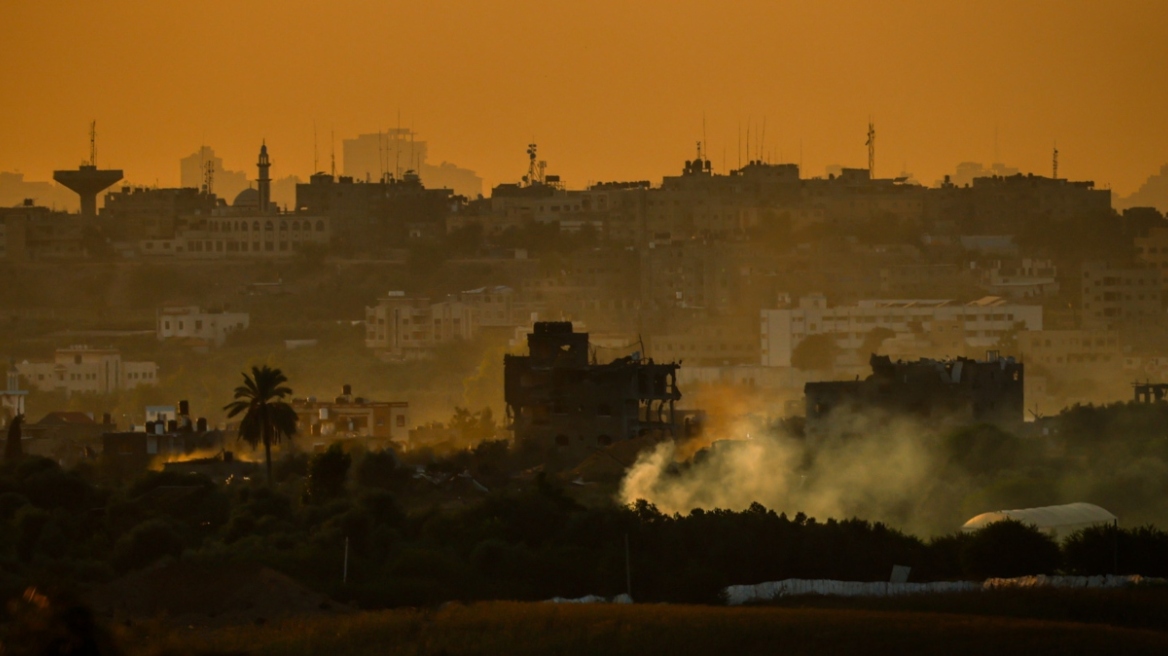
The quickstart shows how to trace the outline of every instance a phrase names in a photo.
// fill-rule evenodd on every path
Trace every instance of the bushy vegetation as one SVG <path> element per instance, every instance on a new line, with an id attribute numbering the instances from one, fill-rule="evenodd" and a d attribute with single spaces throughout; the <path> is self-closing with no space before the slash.
<path id="1" fill-rule="evenodd" d="M 489 491 L 477 481 L 512 469 L 518 455 L 503 442 L 485 442 L 477 448 L 431 464 L 423 478 L 391 452 L 345 452 L 338 444 L 312 456 L 288 457 L 276 463 L 274 481 L 215 484 L 202 475 L 152 471 L 126 484 L 105 483 L 92 468 L 64 472 L 53 461 L 29 457 L 0 468 L 0 587 L 10 596 L 30 585 L 66 587 L 93 585 L 171 558 L 206 563 L 261 562 L 333 597 L 367 607 L 434 604 L 450 600 L 507 599 L 525 600 L 624 593 L 628 581 L 637 600 L 716 603 L 724 586 L 790 578 L 886 581 L 893 565 L 912 566 L 912 580 L 974 579 L 1055 572 L 1164 574 L 1168 555 L 1168 535 L 1151 527 L 1131 529 L 1095 528 L 1073 535 L 1063 547 L 1031 527 L 1003 521 L 979 532 L 938 537 L 928 541 L 862 519 L 820 520 L 800 514 L 790 517 L 755 504 L 745 511 L 700 510 L 668 516 L 649 503 L 583 507 L 552 477 L 540 475 Z M 348 583 L 341 583 L 346 541 L 349 549 Z M 398 500 L 404 497 L 416 500 L 408 513 Z M 433 505 L 417 505 L 416 499 L 432 498 Z"/>

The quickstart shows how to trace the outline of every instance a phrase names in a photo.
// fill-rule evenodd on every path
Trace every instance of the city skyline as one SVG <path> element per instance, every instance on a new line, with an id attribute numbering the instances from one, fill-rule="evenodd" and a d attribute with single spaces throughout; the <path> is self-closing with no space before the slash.
<path id="1" fill-rule="evenodd" d="M 27 100 L 0 108 L 0 170 L 23 172 L 26 180 L 49 180 L 52 170 L 73 167 L 88 155 L 88 121 L 98 121 L 97 165 L 121 168 L 134 182 L 178 185 L 177 160 L 203 144 L 212 145 L 233 171 L 250 161 L 260 140 L 271 144 L 276 177 L 329 169 L 334 142 L 340 167 L 341 139 L 402 125 L 427 136 L 433 162 L 454 162 L 484 177 L 484 188 L 518 179 L 526 169 L 525 144 L 540 143 L 540 157 L 574 189 L 598 180 L 659 178 L 693 156 L 695 141 L 704 140 L 715 171 L 724 172 L 751 158 L 800 163 L 805 176 L 820 175 L 828 165 L 865 167 L 867 122 L 877 124 L 876 174 L 885 178 L 908 171 L 928 185 L 964 161 L 1005 164 L 1049 176 L 1053 147 L 1060 150 L 1059 177 L 1085 179 L 1123 195 L 1132 193 L 1168 159 L 1168 136 L 1151 129 L 1168 97 L 1153 62 L 1164 61 L 1168 50 L 1153 34 L 1168 10 L 1154 3 L 1125 3 L 1124 13 L 1104 14 L 1088 3 L 1017 7 L 999 2 L 963 8 L 910 3 L 879 7 L 843 2 L 804 7 L 741 4 L 729 11 L 685 3 L 668 13 L 654 3 L 623 7 L 619 16 L 602 4 L 582 9 L 518 3 L 486 7 L 387 6 L 350 2 L 321 7 L 298 2 L 233 4 L 214 2 L 197 7 L 82 6 L 9 4 L 10 81 Z M 158 24 L 182 24 L 178 31 L 157 31 Z"/>

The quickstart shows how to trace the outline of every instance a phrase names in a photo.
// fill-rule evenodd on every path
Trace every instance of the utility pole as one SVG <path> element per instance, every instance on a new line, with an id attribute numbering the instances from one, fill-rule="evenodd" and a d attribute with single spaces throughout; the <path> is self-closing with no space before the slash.
<path id="1" fill-rule="evenodd" d="M 1052 179 L 1057 180 L 1058 178 L 1058 158 L 1059 152 L 1056 145 L 1053 150 L 1052 165 Z"/>
<path id="2" fill-rule="evenodd" d="M 869 179 L 875 179 L 875 174 L 874 170 L 875 164 L 875 149 L 876 135 L 873 123 L 870 118 L 868 126 L 867 139 L 866 144 L 868 148 L 868 161 Z"/>

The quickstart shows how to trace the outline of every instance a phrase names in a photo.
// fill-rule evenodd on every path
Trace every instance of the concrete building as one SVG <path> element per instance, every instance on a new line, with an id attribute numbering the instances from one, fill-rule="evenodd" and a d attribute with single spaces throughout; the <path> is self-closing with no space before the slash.
<path id="1" fill-rule="evenodd" d="M 476 334 L 475 314 L 471 305 L 455 298 L 433 303 L 428 297 L 408 297 L 403 291 L 391 291 L 387 296 L 379 299 L 377 305 L 366 308 L 366 346 L 377 351 L 379 356 L 396 360 L 408 360 L 428 357 L 437 345 L 459 339 L 470 339 Z"/>
<path id="2" fill-rule="evenodd" d="M 89 255 L 86 235 L 87 219 L 36 205 L 33 200 L 27 199 L 18 207 L 0 208 L 0 261 L 15 263 L 34 261 L 82 260 Z"/>
<path id="3" fill-rule="evenodd" d="M 292 258 L 308 247 L 328 248 L 331 238 L 330 221 L 327 217 L 286 214 L 272 214 L 265 216 L 214 216 L 190 221 L 183 227 L 177 229 L 173 239 L 147 239 L 138 242 L 138 251 L 142 256 L 205 260 L 263 260 Z"/>
<path id="4" fill-rule="evenodd" d="M 580 455 L 619 441 L 646 435 L 677 437 L 692 431 L 675 407 L 681 395 L 676 383 L 678 363 L 659 364 L 649 360 L 623 357 L 604 365 L 590 362 L 589 334 L 573 332 L 571 322 L 537 322 L 528 337 L 529 356 L 506 355 L 504 362 L 504 395 L 507 406 L 505 427 L 513 430 L 516 441 L 541 448 L 561 450 Z"/>
<path id="5" fill-rule="evenodd" d="M 250 315 L 242 312 L 210 311 L 203 310 L 196 306 L 167 305 L 158 311 L 156 322 L 157 337 L 160 341 L 173 340 L 195 341 L 204 345 L 222 346 L 230 334 L 248 328 Z"/>
<path id="6" fill-rule="evenodd" d="M 1163 315 L 1161 291 L 1161 273 L 1159 269 L 1148 267 L 1123 267 L 1104 262 L 1085 262 L 1082 266 L 1081 293 L 1082 300 L 1081 327 L 1085 329 L 1110 330 L 1125 328 L 1154 327 L 1160 325 Z"/>
<path id="7" fill-rule="evenodd" d="M 1160 284 L 1162 294 L 1168 291 L 1168 227 L 1153 227 L 1148 230 L 1146 235 L 1134 238 L 1134 242 L 1137 260 L 1150 268 L 1160 270 Z"/>
<path id="8" fill-rule="evenodd" d="M 496 328 L 511 329 L 529 324 L 533 314 L 538 314 L 542 308 L 542 304 L 525 299 L 517 290 L 507 286 L 493 286 L 464 291 L 457 294 L 458 300 L 472 308 L 472 333 L 484 329 Z"/>
<path id="9" fill-rule="evenodd" d="M 120 190 L 106 193 L 104 206 L 100 213 L 103 222 L 117 238 L 136 240 L 173 238 L 176 229 L 184 218 L 210 216 L 219 208 L 225 206 L 225 202 L 213 194 L 194 188 L 166 188 L 158 189 L 124 186 Z"/>
<path id="10" fill-rule="evenodd" d="M 18 415 L 25 414 L 25 402 L 28 392 L 21 389 L 19 370 L 12 364 L 7 370 L 6 377 L 6 384 L 4 390 L 0 391 L 0 427 L 6 428 L 9 422 Z"/>
<path id="11" fill-rule="evenodd" d="M 652 334 L 647 339 L 648 354 L 666 361 L 684 361 L 688 365 L 702 367 L 753 364 L 759 364 L 759 334 L 754 322 L 733 317 L 717 317 L 676 326 L 667 332 Z"/>
<path id="12" fill-rule="evenodd" d="M 804 388 L 806 403 L 806 428 L 809 435 L 822 434 L 827 428 L 834 413 L 845 412 L 862 413 L 879 412 L 894 415 L 908 415 L 933 424 L 942 423 L 966 424 L 983 422 L 1009 426 L 1020 424 L 1024 419 L 1024 367 L 1012 358 L 1003 358 L 992 352 L 982 361 L 961 358 L 943 361 L 925 359 L 913 362 L 893 362 L 886 356 L 870 356 L 872 374 L 863 380 L 807 383 Z"/>
<path id="13" fill-rule="evenodd" d="M 123 361 L 119 350 L 110 348 L 94 348 L 84 345 L 77 345 L 57 350 L 52 361 L 23 361 L 15 366 L 29 387 L 42 391 L 64 391 L 67 396 L 76 393 L 107 394 L 143 386 L 156 386 L 158 382 L 158 365 L 153 362 L 133 362 Z"/>
<path id="14" fill-rule="evenodd" d="M 1118 331 L 1111 330 L 1039 330 L 1019 333 L 1017 337 L 1018 350 L 1024 362 L 1031 365 L 1041 365 L 1044 369 L 1054 372 L 1086 374 L 1095 371 L 1120 368 L 1123 364 L 1124 354 Z"/>
<path id="15" fill-rule="evenodd" d="M 186 401 L 179 401 L 175 418 L 147 421 L 144 431 L 105 432 L 102 436 L 101 460 L 105 470 L 117 477 L 129 477 L 136 476 L 156 462 L 172 462 L 198 458 L 202 455 L 217 452 L 228 457 L 226 432 L 208 426 L 206 418 L 195 418 L 190 415 L 189 406 Z"/>
<path id="16" fill-rule="evenodd" d="M 347 176 L 336 177 L 321 173 L 311 176 L 309 183 L 296 185 L 297 214 L 326 217 L 331 221 L 333 244 L 344 252 L 370 252 L 403 246 L 411 240 L 426 237 L 438 237 L 446 232 L 446 217 L 461 208 L 461 201 L 448 189 L 427 189 L 416 174 L 408 173 L 401 178 L 372 182 L 361 182 Z"/>
<path id="17" fill-rule="evenodd" d="M 994 294 L 1014 299 L 1031 298 L 1039 298 L 1057 295 L 1060 288 L 1058 281 L 1058 269 L 1054 262 L 1048 259 L 1043 260 L 1025 258 L 1014 261 L 994 261 L 986 267 L 979 269 L 982 284 Z"/>
<path id="18" fill-rule="evenodd" d="M 352 386 L 345 384 L 341 394 L 333 399 L 319 399 L 312 397 L 293 399 L 292 405 L 299 418 L 298 429 L 301 434 L 312 438 L 381 440 L 389 442 L 408 443 L 411 426 L 408 402 L 390 402 L 376 401 L 352 395 Z"/>
<path id="19" fill-rule="evenodd" d="M 1008 302 L 998 297 L 987 297 L 962 305 L 951 300 L 864 300 L 853 306 L 828 307 L 826 299 L 819 294 L 800 298 L 798 307 L 783 309 L 765 309 L 761 311 L 761 357 L 763 365 L 784 367 L 791 366 L 791 354 L 807 336 L 819 334 L 832 335 L 840 349 L 851 350 L 859 348 L 869 333 L 877 328 L 885 328 L 898 335 L 931 331 L 937 322 L 960 322 L 963 341 L 968 349 L 987 350 L 996 346 L 1000 337 L 1020 328 L 1031 330 L 1042 330 L 1042 307 L 1037 305 L 1022 305 Z"/>

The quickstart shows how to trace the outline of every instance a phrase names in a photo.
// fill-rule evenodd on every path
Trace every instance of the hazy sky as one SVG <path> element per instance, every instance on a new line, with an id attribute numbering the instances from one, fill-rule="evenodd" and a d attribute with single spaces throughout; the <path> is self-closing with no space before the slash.
<path id="1" fill-rule="evenodd" d="M 716 171 L 739 162 L 739 124 L 755 145 L 765 117 L 768 158 L 803 162 L 807 175 L 821 174 L 826 165 L 866 166 L 865 131 L 869 115 L 877 122 L 877 174 L 894 176 L 905 168 L 929 184 L 963 160 L 991 162 L 996 148 L 1005 163 L 1049 176 L 1052 145 L 1058 142 L 1061 175 L 1129 193 L 1168 160 L 1168 2 L 777 2 L 504 1 L 478 2 L 339 0 L 136 1 L 0 0 L 4 101 L 0 103 L 0 171 L 20 170 L 33 179 L 47 179 L 54 168 L 74 167 L 88 156 L 88 121 L 98 122 L 98 165 L 123 168 L 133 182 L 177 185 L 179 159 L 206 142 L 234 169 L 253 170 L 260 139 L 267 138 L 275 177 L 312 172 L 314 122 L 317 128 L 321 169 L 328 169 L 330 129 L 340 138 L 396 125 L 398 114 L 429 143 L 432 164 L 445 160 L 477 170 L 489 184 L 517 180 L 526 169 L 525 145 L 534 138 L 544 160 L 574 188 L 595 180 L 653 179 L 678 172 L 705 131 Z"/>

